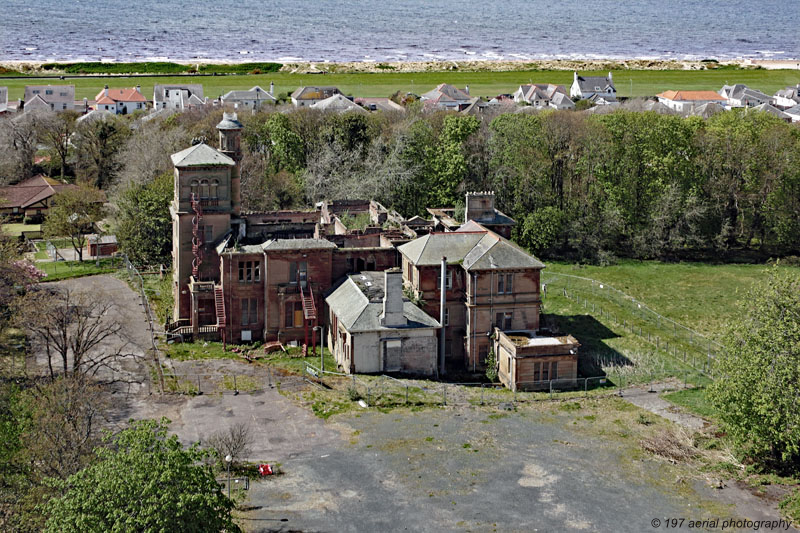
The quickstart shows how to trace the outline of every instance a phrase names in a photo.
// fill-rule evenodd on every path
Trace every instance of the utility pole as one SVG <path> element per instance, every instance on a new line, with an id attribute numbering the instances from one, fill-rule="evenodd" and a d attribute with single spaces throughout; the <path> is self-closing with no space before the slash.
<path id="1" fill-rule="evenodd" d="M 445 350 L 446 344 L 445 329 L 446 307 L 446 294 L 447 272 L 447 259 L 443 255 L 441 262 L 440 287 L 440 323 L 439 360 L 439 372 L 440 376 L 444 376 L 446 372 L 445 369 Z"/>

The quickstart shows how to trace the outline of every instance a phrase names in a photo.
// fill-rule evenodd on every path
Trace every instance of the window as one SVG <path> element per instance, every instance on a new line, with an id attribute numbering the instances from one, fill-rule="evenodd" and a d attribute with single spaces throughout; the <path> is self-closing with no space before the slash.
<path id="1" fill-rule="evenodd" d="M 287 302 L 285 305 L 285 328 L 298 328 L 303 326 L 303 314 L 301 302 Z"/>
<path id="2" fill-rule="evenodd" d="M 551 364 L 551 379 L 555 380 L 558 379 L 558 362 L 554 360 Z"/>
<path id="3" fill-rule="evenodd" d="M 258 306 L 256 298 L 241 298 L 241 325 L 256 324 L 258 321 Z"/>
<path id="4" fill-rule="evenodd" d="M 213 226 L 211 225 L 204 225 L 206 226 L 202 226 L 203 240 L 203 242 L 208 243 L 212 242 L 213 240 Z"/>
<path id="5" fill-rule="evenodd" d="M 53 90 L 49 89 L 47 89 L 45 94 L 47 95 L 51 95 L 53 94 Z"/>
<path id="6" fill-rule="evenodd" d="M 541 371 L 541 381 L 549 381 L 549 363 L 541 363 L 542 370 Z"/>
<path id="7" fill-rule="evenodd" d="M 448 269 L 446 275 L 446 290 L 452 290 L 453 286 L 453 271 Z M 441 285 L 441 270 L 437 268 L 437 279 L 436 286 L 438 290 Z"/>
<path id="8" fill-rule="evenodd" d="M 199 188 L 199 194 L 201 199 L 208 199 L 209 197 L 209 184 L 208 180 L 204 180 L 206 179 L 200 181 Z"/>
<path id="9" fill-rule="evenodd" d="M 260 261 L 238 261 L 238 278 L 239 282 L 250 283 L 255 281 L 256 282 L 260 281 Z"/>
<path id="10" fill-rule="evenodd" d="M 496 326 L 502 330 L 508 330 L 512 329 L 512 322 L 513 312 L 500 312 L 496 314 Z"/>
<path id="11" fill-rule="evenodd" d="M 449 322 L 450 322 L 449 318 L 450 318 L 449 308 L 445 307 L 444 314 L 444 326 L 449 326 Z"/>
<path id="12" fill-rule="evenodd" d="M 212 199 L 216 199 L 218 198 L 218 194 L 219 180 L 215 179 L 211 181 L 209 192 L 211 200 Z"/>
<path id="13" fill-rule="evenodd" d="M 190 193 L 196 197 L 198 197 L 199 191 L 199 182 L 196 180 L 192 180 L 190 184 Z"/>
<path id="14" fill-rule="evenodd" d="M 304 261 L 300 262 L 290 262 L 290 284 L 297 284 L 299 281 L 304 287 L 307 280 L 307 262 Z"/>
<path id="15" fill-rule="evenodd" d="M 498 285 L 497 290 L 498 294 L 511 294 L 513 291 L 513 274 L 498 274 Z"/>

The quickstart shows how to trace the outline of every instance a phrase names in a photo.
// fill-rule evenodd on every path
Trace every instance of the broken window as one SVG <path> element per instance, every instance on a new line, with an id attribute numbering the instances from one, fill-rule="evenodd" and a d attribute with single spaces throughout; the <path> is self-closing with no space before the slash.
<path id="1" fill-rule="evenodd" d="M 307 262 L 304 261 L 300 262 L 290 262 L 290 284 L 297 284 L 298 282 L 305 287 L 307 279 Z"/>

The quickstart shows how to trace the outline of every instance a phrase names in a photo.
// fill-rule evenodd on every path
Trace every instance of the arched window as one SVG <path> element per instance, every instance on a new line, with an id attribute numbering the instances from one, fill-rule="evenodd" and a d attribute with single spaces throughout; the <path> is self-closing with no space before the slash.
<path id="1" fill-rule="evenodd" d="M 209 198 L 213 199 L 217 199 L 218 198 L 218 194 L 219 180 L 215 179 L 211 181 L 211 182 L 209 194 Z"/>
<path id="2" fill-rule="evenodd" d="M 208 199 L 209 197 L 209 181 L 204 179 L 200 181 L 199 193 L 201 199 Z"/>
<path id="3" fill-rule="evenodd" d="M 190 184 L 190 190 L 191 194 L 198 198 L 199 190 L 199 184 L 197 180 L 192 180 Z"/>

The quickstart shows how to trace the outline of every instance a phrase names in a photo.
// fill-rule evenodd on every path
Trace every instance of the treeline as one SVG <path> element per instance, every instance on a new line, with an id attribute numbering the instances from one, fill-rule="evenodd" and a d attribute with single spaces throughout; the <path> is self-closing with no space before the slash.
<path id="1" fill-rule="evenodd" d="M 425 207 L 460 206 L 467 190 L 495 190 L 498 208 L 517 220 L 515 240 L 542 257 L 605 263 L 619 257 L 666 259 L 757 259 L 800 254 L 800 129 L 767 114 L 745 110 L 720 113 L 707 120 L 646 112 L 621 111 L 605 114 L 562 112 L 488 114 L 478 117 L 441 112 L 425 115 L 415 103 L 405 113 L 327 114 L 316 110 L 281 107 L 257 114 L 239 113 L 244 126 L 242 173 L 243 207 L 249 211 L 306 207 L 323 198 L 374 198 L 406 216 L 427 215 Z M 0 125 L 0 175 L 11 181 L 40 170 L 113 191 L 110 198 L 121 198 L 128 190 L 126 213 L 141 209 L 131 203 L 160 175 L 172 171 L 169 155 L 202 139 L 215 147 L 220 110 L 197 110 L 143 123 L 129 117 L 73 126 L 65 113 L 60 120 L 11 119 Z M 154 196 L 168 202 L 169 182 L 160 181 Z M 168 255 L 146 259 L 154 264 L 170 260 Z M 52 156 L 42 164 L 41 157 L 43 144 Z M 172 235 L 166 230 L 162 238 L 168 242 Z"/>

